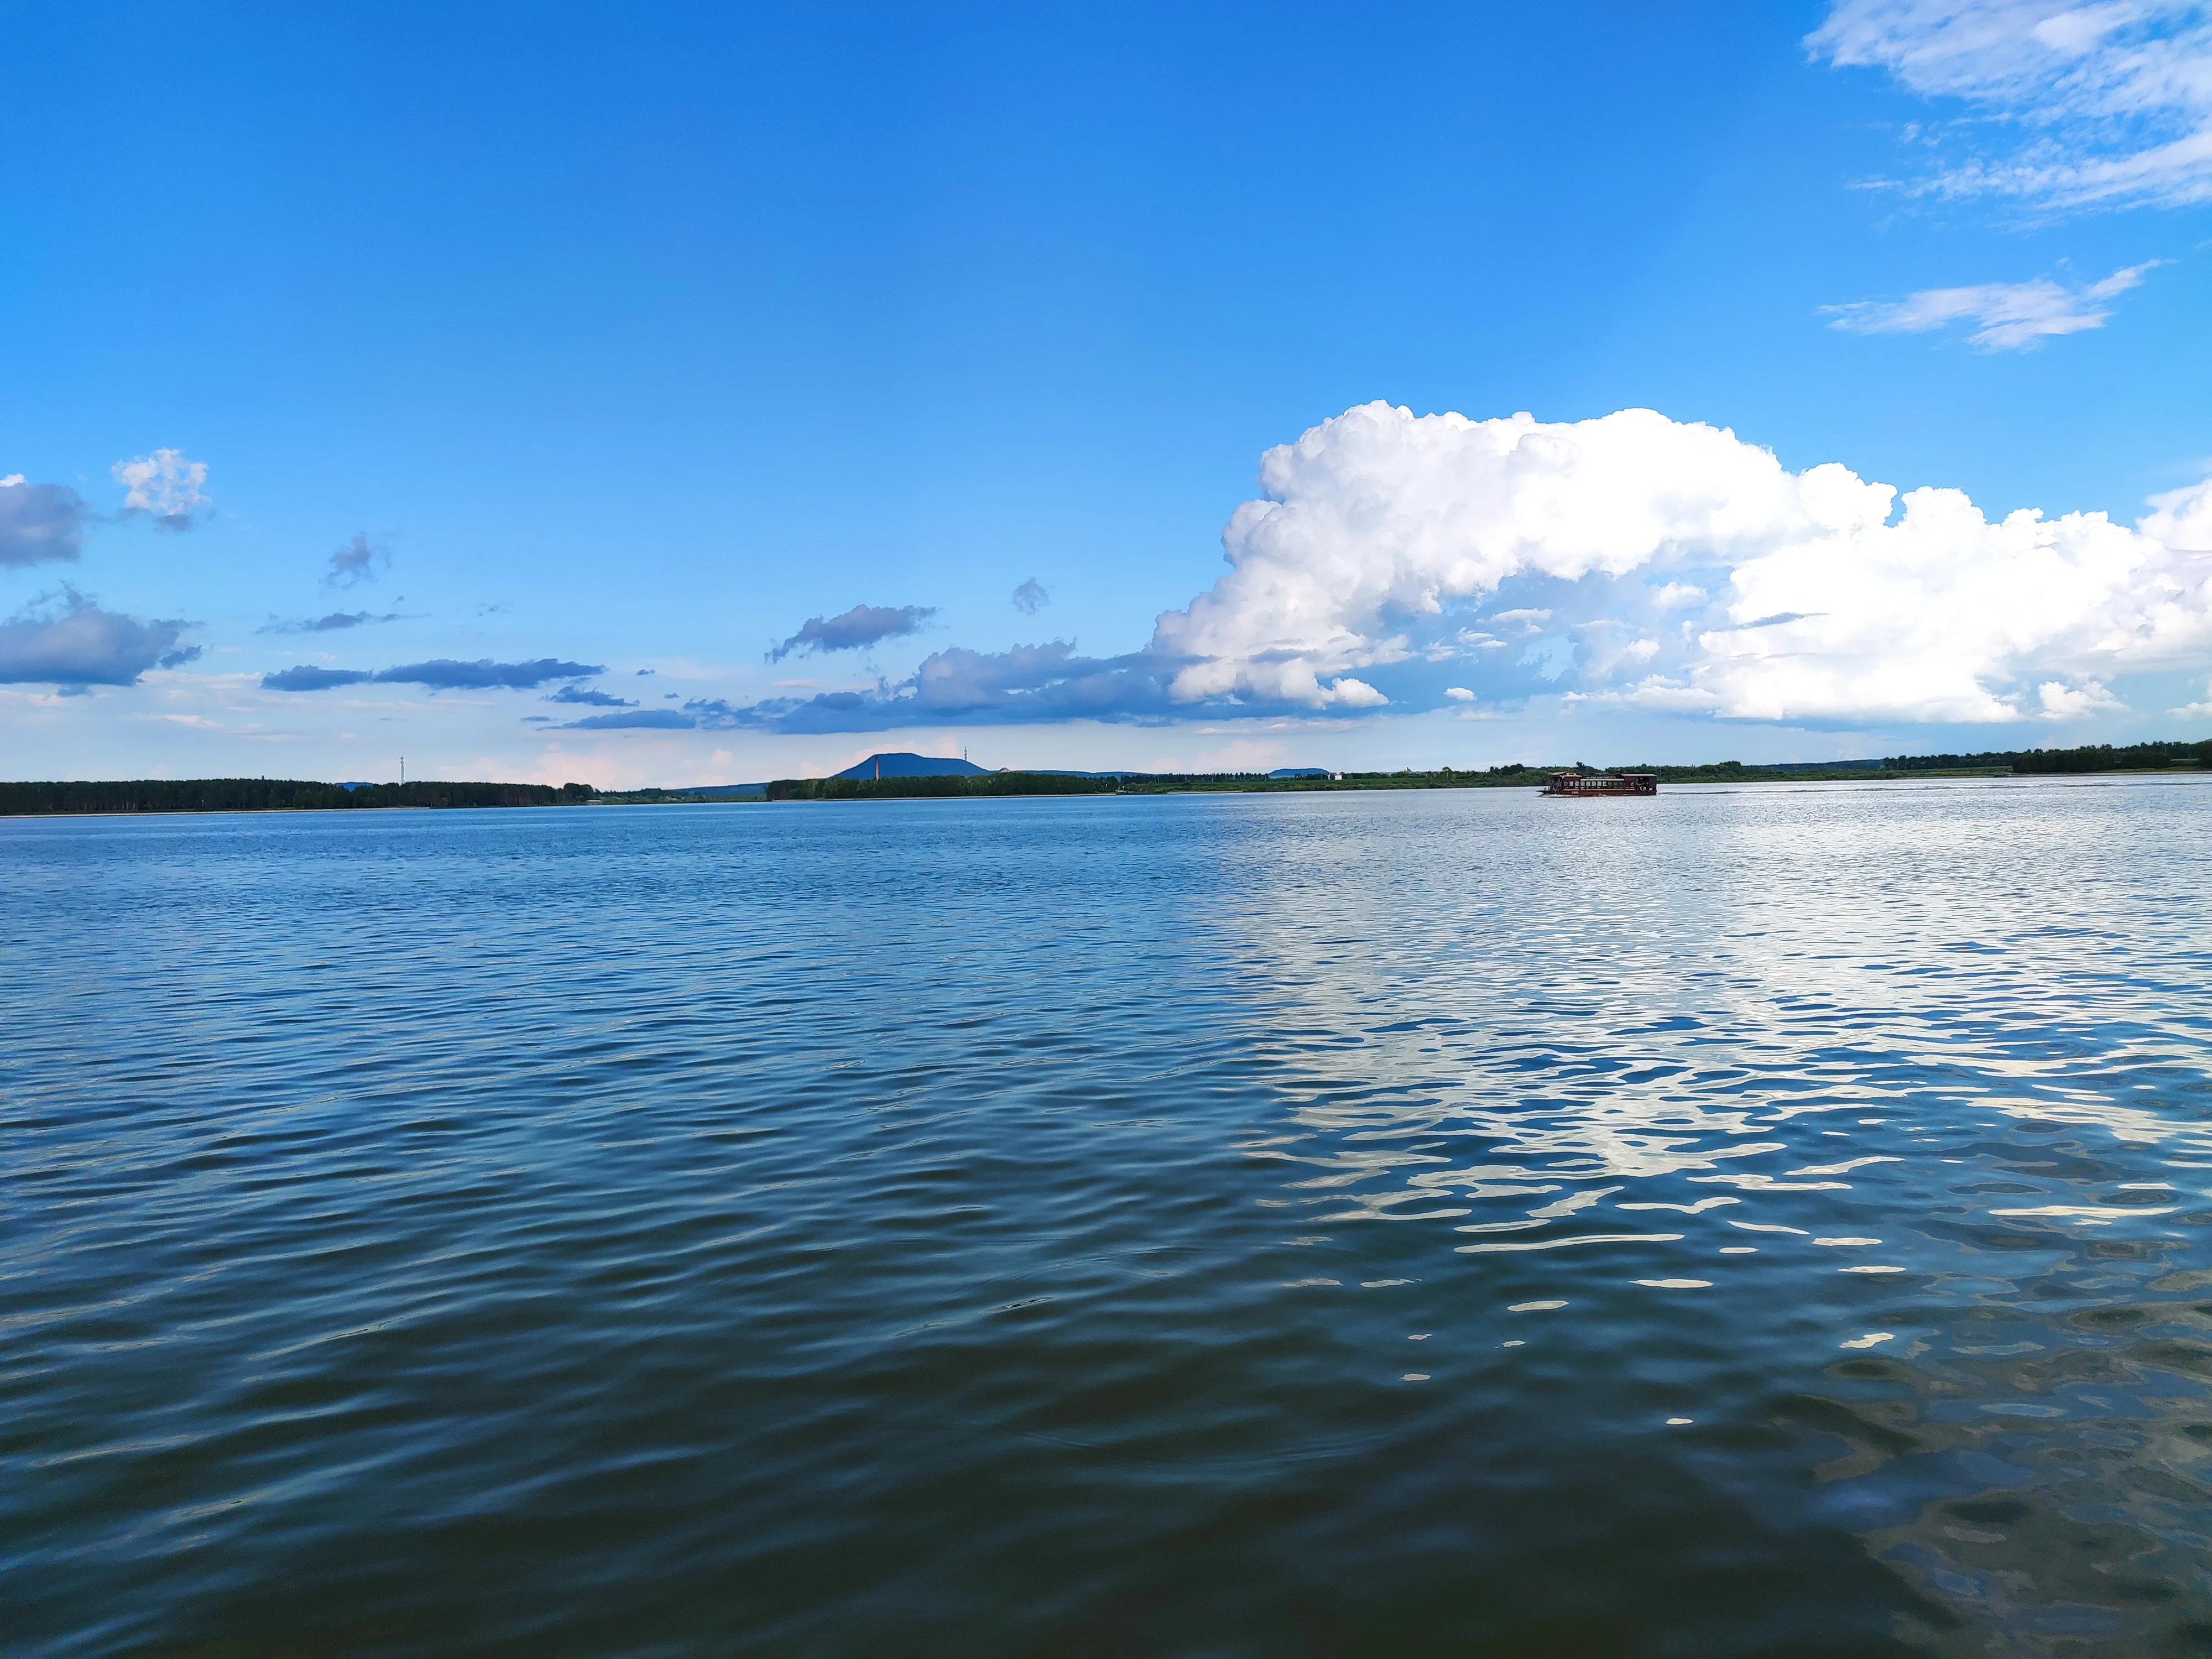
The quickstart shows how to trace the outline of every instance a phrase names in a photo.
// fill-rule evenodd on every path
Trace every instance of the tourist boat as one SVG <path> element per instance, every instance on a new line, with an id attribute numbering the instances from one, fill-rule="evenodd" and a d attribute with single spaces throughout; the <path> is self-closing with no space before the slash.
<path id="1" fill-rule="evenodd" d="M 1559 771 L 1550 775 L 1549 782 L 1541 793 L 1547 796 L 1577 797 L 1654 796 L 1657 792 L 1657 778 L 1655 773 L 1632 772 L 1613 775 Z"/>

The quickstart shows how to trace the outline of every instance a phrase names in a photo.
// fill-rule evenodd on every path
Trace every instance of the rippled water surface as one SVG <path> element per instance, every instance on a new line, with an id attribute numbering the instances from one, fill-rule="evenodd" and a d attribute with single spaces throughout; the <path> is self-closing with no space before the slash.
<path id="1" fill-rule="evenodd" d="M 6 1643 L 27 1654 L 2184 1654 L 2212 1647 L 2212 787 L 2113 780 L 1669 792 L 1656 801 L 1554 802 L 1505 792 L 0 821 L 0 1606 Z"/>

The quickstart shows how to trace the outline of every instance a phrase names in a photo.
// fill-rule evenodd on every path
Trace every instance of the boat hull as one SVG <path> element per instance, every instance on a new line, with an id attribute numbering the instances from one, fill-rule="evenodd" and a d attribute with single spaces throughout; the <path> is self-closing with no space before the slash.
<path id="1" fill-rule="evenodd" d="M 1577 772 L 1553 773 L 1542 793 L 1546 797 L 1568 799 L 1600 798 L 1638 798 L 1656 796 L 1658 781 L 1656 774 L 1593 775 Z"/>

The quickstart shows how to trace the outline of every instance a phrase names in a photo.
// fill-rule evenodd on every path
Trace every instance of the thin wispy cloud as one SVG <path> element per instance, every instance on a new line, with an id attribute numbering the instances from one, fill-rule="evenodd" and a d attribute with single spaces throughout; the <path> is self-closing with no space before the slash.
<path id="1" fill-rule="evenodd" d="M 548 658 L 507 664 L 485 659 L 469 661 L 441 659 L 396 666 L 378 672 L 327 669 L 307 664 L 264 675 L 261 683 L 264 690 L 295 692 L 324 690 L 339 686 L 372 683 L 415 684 L 435 690 L 535 690 L 553 683 L 592 678 L 606 672 L 604 666 Z"/>
<path id="2" fill-rule="evenodd" d="M 191 460 L 175 448 L 160 448 L 147 456 L 116 462 L 111 470 L 113 479 L 125 487 L 124 514 L 149 515 L 158 529 L 176 532 L 190 529 L 214 505 L 204 489 L 209 471 L 206 463 Z"/>
<path id="3" fill-rule="evenodd" d="M 559 725 L 550 729 L 587 731 L 623 730 L 695 730 L 702 724 L 695 715 L 675 710 L 633 710 L 584 718 Z"/>
<path id="4" fill-rule="evenodd" d="M 2139 285 L 2146 273 L 2164 262 L 2154 260 L 2123 269 L 2098 283 L 2070 287 L 2047 278 L 2014 283 L 1992 283 L 1923 290 L 1896 301 L 1862 301 L 1820 307 L 1833 329 L 1861 334 L 1925 333 L 1963 327 L 1972 347 L 1988 352 L 2035 349 L 2050 338 L 2101 328 L 2112 315 L 2108 301 Z"/>
<path id="5" fill-rule="evenodd" d="M 401 619 L 402 612 L 372 613 L 362 611 L 336 611 L 314 618 L 290 620 L 274 620 L 256 630 L 260 635 L 296 635 L 342 631 Z"/>
<path id="6" fill-rule="evenodd" d="M 1012 602 L 1015 608 L 1024 615 L 1035 616 L 1049 603 L 1049 593 L 1036 578 L 1030 578 L 1022 582 L 1012 592 Z"/>
<path id="7" fill-rule="evenodd" d="M 548 696 L 544 701 L 555 703 L 590 706 L 613 708 L 634 708 L 637 706 L 633 700 L 625 699 L 596 688 L 586 688 L 574 684 L 567 684 Z"/>
<path id="8" fill-rule="evenodd" d="M 372 542 L 365 533 L 356 533 L 345 544 L 330 554 L 323 583 L 332 587 L 350 587 L 372 580 L 390 562 L 389 550 Z"/>
<path id="9" fill-rule="evenodd" d="M 443 659 L 392 667 L 377 673 L 379 683 L 413 684 L 437 690 L 534 690 L 552 683 L 593 677 L 605 672 L 605 666 L 547 658 L 507 664 L 483 659 L 469 661 Z"/>
<path id="10" fill-rule="evenodd" d="M 1924 98 L 1958 100 L 1970 118 L 1917 134 L 1947 155 L 1932 172 L 1903 186 L 1926 196 L 2006 198 L 2035 208 L 2063 210 L 2138 204 L 2175 207 L 2212 200 L 2212 9 L 2197 0 L 1839 0 L 1806 44 L 1814 57 L 1838 66 L 1882 70 Z"/>
<path id="11" fill-rule="evenodd" d="M 865 648 L 889 639 L 915 635 L 936 611 L 936 607 L 909 605 L 889 607 L 860 604 L 834 617 L 811 617 L 797 631 L 769 651 L 766 660 L 775 663 L 793 653 L 815 654 Z"/>

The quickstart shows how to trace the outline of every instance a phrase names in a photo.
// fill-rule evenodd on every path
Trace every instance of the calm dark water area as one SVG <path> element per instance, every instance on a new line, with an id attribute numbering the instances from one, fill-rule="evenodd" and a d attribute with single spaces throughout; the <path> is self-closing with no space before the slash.
<path id="1" fill-rule="evenodd" d="M 0 823 L 6 1039 L 0 1069 L 0 1644 L 23 1654 L 2048 1655 L 2203 1653 L 2212 1635 L 2212 787 L 2112 780 L 1669 791 L 1656 801 L 1550 801 L 1509 792 L 97 819 Z"/>

